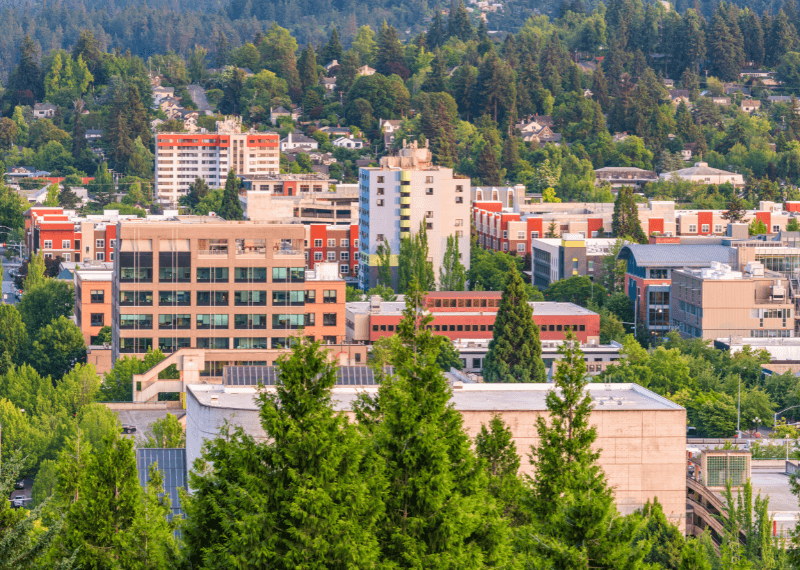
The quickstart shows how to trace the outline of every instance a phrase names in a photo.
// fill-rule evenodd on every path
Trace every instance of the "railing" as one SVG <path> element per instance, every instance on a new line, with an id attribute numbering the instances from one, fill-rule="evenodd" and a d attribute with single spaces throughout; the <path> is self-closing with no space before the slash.
<path id="1" fill-rule="evenodd" d="M 274 255 L 279 256 L 300 255 L 304 255 L 304 251 L 300 250 L 290 249 L 281 249 L 279 250 L 274 250 Z"/>
<path id="2" fill-rule="evenodd" d="M 227 256 L 229 251 L 225 250 L 226 251 L 219 250 L 199 250 L 197 255 L 212 256 Z"/>

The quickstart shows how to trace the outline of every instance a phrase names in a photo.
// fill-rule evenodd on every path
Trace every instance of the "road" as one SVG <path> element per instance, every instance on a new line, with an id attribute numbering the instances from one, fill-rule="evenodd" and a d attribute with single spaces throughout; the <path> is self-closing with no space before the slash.
<path id="1" fill-rule="evenodd" d="M 2 285 L 2 299 L 3 303 L 12 304 L 16 304 L 19 300 L 16 296 L 13 278 L 10 274 L 11 269 L 19 269 L 19 264 L 10 264 L 4 260 L 3 266 Z"/>
<path id="2" fill-rule="evenodd" d="M 211 113 L 212 109 L 208 102 L 204 89 L 198 85 L 189 85 L 187 89 L 193 101 L 197 106 L 199 111 L 204 114 Z"/>

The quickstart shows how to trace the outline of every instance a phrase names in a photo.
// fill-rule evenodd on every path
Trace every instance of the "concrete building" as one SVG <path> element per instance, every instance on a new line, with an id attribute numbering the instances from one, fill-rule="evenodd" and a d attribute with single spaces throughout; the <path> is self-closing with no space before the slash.
<path id="1" fill-rule="evenodd" d="M 793 337 L 795 332 L 794 301 L 789 296 L 787 279 L 778 273 L 765 272 L 762 264 L 755 262 L 747 264 L 745 272 L 733 271 L 730 265 L 713 262 L 709 268 L 681 269 L 673 271 L 670 304 L 670 315 L 673 329 L 678 330 L 683 337 L 711 340 L 727 336 L 733 336 L 761 338 Z"/>
<path id="2" fill-rule="evenodd" d="M 502 292 L 429 292 L 426 298 L 427 310 L 433 318 L 430 325 L 432 331 L 453 340 L 464 339 L 491 339 Z M 541 341 L 563 341 L 566 331 L 571 330 L 582 343 L 599 343 L 599 314 L 571 303 L 531 302 L 534 322 L 539 326 Z M 346 312 L 347 341 L 370 344 L 380 338 L 394 335 L 402 318 L 402 312 L 405 306 L 402 295 L 396 301 L 386 302 L 376 296 L 368 301 L 347 303 Z"/>
<path id="3" fill-rule="evenodd" d="M 532 253 L 531 258 L 532 284 L 544 290 L 553 282 L 575 276 L 587 276 L 594 281 L 603 272 L 602 260 L 608 254 L 617 240 L 613 238 L 586 238 L 580 234 L 565 234 L 560 238 L 545 238 L 533 239 L 531 246 Z"/>
<path id="4" fill-rule="evenodd" d="M 155 198 L 164 205 L 176 206 L 180 197 L 186 194 L 191 183 L 200 177 L 212 188 L 224 186 L 229 170 L 233 169 L 236 175 L 279 173 L 279 134 L 252 131 L 241 133 L 241 118 L 232 117 L 216 123 L 217 133 L 160 133 L 156 135 L 155 174 Z"/>
<path id="5" fill-rule="evenodd" d="M 342 342 L 345 336 L 344 317 L 345 283 L 338 275 L 338 265 L 317 264 L 315 272 L 307 272 L 304 252 L 305 230 L 302 225 L 259 224 L 254 222 L 226 222 L 212 217 L 174 216 L 170 221 L 149 222 L 130 220 L 117 225 L 119 251 L 115 265 L 113 300 L 114 338 L 114 358 L 130 353 L 140 355 L 157 346 L 166 354 L 181 348 L 234 349 L 279 349 L 288 345 L 291 337 L 300 333 L 333 344 Z"/>
<path id="6" fill-rule="evenodd" d="M 76 325 L 80 328 L 87 346 L 101 344 L 96 338 L 103 326 L 112 326 L 113 270 L 107 269 L 98 270 L 91 268 L 74 271 L 75 317 Z"/>
<path id="7" fill-rule="evenodd" d="M 657 497 L 668 519 L 682 531 L 685 527 L 686 501 L 686 411 L 679 406 L 635 384 L 588 384 L 587 391 L 594 403 L 590 423 L 597 427 L 596 447 L 601 450 L 598 462 L 615 494 L 617 509 L 623 514 L 631 513 Z M 510 428 L 521 460 L 521 473 L 536 476 L 526 451 L 540 442 L 535 426 L 537 418 L 547 414 L 545 399 L 552 384 L 512 384 L 454 383 L 450 403 L 462 414 L 464 428 L 473 439 L 488 422 L 497 413 Z M 187 461 L 190 465 L 200 453 L 204 441 L 218 437 L 225 422 L 240 427 L 259 442 L 267 438 L 262 428 L 256 398 L 258 390 L 256 386 L 191 384 L 187 387 L 186 404 Z M 334 409 L 352 417 L 352 405 L 359 393 L 375 394 L 378 386 L 334 386 L 332 398 Z"/>
<path id="8" fill-rule="evenodd" d="M 716 349 L 729 351 L 731 355 L 741 352 L 747 347 L 754 351 L 766 351 L 770 356 L 770 362 L 761 365 L 766 374 L 782 374 L 787 372 L 800 373 L 800 337 L 796 336 L 790 337 L 756 337 L 729 336 L 715 339 L 713 345 Z"/>
<path id="9" fill-rule="evenodd" d="M 420 224 L 425 223 L 430 259 L 437 279 L 449 236 L 456 236 L 461 263 L 469 269 L 470 214 L 469 193 L 470 179 L 454 176 L 452 169 L 434 165 L 429 148 L 420 148 L 414 142 L 399 149 L 396 155 L 381 158 L 380 167 L 362 167 L 359 172 L 361 216 L 359 221 L 360 265 L 360 284 L 366 291 L 378 282 L 378 246 L 387 245 L 391 248 L 393 281 L 397 274 L 397 259 L 401 240 L 419 231 Z"/>
<path id="10" fill-rule="evenodd" d="M 285 223 L 319 223 L 349 225 L 358 223 L 359 199 L 358 185 L 338 184 L 334 186 L 334 181 L 325 175 L 317 173 L 294 174 L 247 175 L 242 177 L 244 190 L 239 193 L 245 219 L 262 222 Z"/>
<path id="11" fill-rule="evenodd" d="M 617 259 L 626 260 L 627 266 L 624 286 L 625 292 L 634 303 L 637 327 L 642 327 L 652 337 L 661 337 L 672 329 L 670 315 L 671 305 L 670 290 L 673 271 L 688 268 L 698 268 L 711 267 L 712 263 L 730 263 L 735 259 L 736 251 L 732 247 L 725 245 L 628 244 L 621 249 Z"/>
<path id="12" fill-rule="evenodd" d="M 745 184 L 743 175 L 709 167 L 707 162 L 697 162 L 694 166 L 676 171 L 660 173 L 659 178 L 663 181 L 676 180 L 702 184 L 713 184 L 718 185 L 726 183 L 730 183 L 736 188 L 743 188 Z"/>
<path id="13" fill-rule="evenodd" d="M 600 185 L 607 183 L 613 188 L 619 188 L 627 186 L 638 188 L 649 182 L 656 182 L 659 176 L 653 171 L 632 167 L 605 167 L 595 170 L 595 185 Z"/>

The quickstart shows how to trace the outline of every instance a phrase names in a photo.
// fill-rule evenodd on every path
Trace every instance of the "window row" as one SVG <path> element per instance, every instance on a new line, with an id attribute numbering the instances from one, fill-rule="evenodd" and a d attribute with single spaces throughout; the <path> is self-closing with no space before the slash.
<path id="1" fill-rule="evenodd" d="M 271 291 L 272 306 L 299 306 L 316 303 L 316 290 L 296 290 L 292 291 Z M 230 291 L 196 291 L 196 306 L 229 306 Z M 268 291 L 235 291 L 233 295 L 235 306 L 267 306 Z M 120 306 L 153 306 L 153 291 L 120 291 Z M 191 291 L 158 291 L 158 301 L 160 306 L 191 306 Z M 324 290 L 323 295 L 323 303 L 337 303 L 337 290 Z"/>
<path id="2" fill-rule="evenodd" d="M 427 306 L 437 308 L 463 308 L 467 307 L 480 308 L 498 308 L 500 303 L 500 298 L 492 299 L 472 299 L 468 298 L 450 299 L 436 299 L 427 299 Z"/>
<path id="3" fill-rule="evenodd" d="M 136 315 L 120 315 L 119 329 L 123 330 L 142 329 L 152 329 L 154 319 L 157 315 L 159 329 L 187 330 L 192 328 L 192 316 L 188 314 L 138 314 Z M 273 329 L 298 329 L 308 326 L 316 326 L 316 313 L 307 313 L 305 314 L 273 314 L 271 320 Z M 226 314 L 200 314 L 195 316 L 195 329 L 199 330 L 208 329 L 229 329 L 230 315 Z M 233 319 L 234 329 L 267 329 L 267 314 L 234 314 Z M 337 326 L 337 313 L 323 313 L 322 326 Z M 102 314 L 98 315 L 98 325 L 102 326 Z M 92 314 L 92 323 L 94 324 L 95 314 Z"/>
<path id="4" fill-rule="evenodd" d="M 296 337 L 282 337 L 236 337 L 232 338 L 222 337 L 199 337 L 195 339 L 195 348 L 214 349 L 227 349 L 231 348 L 244 350 L 267 349 L 281 349 L 289 347 L 296 341 Z M 155 339 L 151 338 L 120 338 L 120 353 L 145 353 L 153 349 L 153 340 L 157 342 L 156 348 L 166 353 L 173 352 L 182 348 L 191 348 L 191 337 L 160 337 Z M 336 344 L 336 337 L 327 336 L 323 338 L 327 344 Z M 222 375 L 220 370 L 218 375 Z"/>
<path id="5" fill-rule="evenodd" d="M 266 283 L 268 271 L 266 267 L 236 267 L 234 271 L 234 282 Z M 272 283 L 289 282 L 305 282 L 305 267 L 272 267 Z M 120 282 L 152 282 L 153 272 L 152 267 L 120 267 Z M 229 279 L 229 268 L 197 268 L 196 275 L 196 283 L 227 283 Z M 159 282 L 191 282 L 191 267 L 159 267 Z"/>

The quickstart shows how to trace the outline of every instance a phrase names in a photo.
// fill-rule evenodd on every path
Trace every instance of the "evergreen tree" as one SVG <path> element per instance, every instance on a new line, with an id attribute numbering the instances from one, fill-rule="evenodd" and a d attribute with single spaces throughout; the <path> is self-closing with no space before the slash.
<path id="1" fill-rule="evenodd" d="M 341 569 L 377 567 L 380 553 L 375 533 L 377 524 L 385 516 L 381 499 L 386 491 L 382 470 L 371 455 L 372 443 L 365 440 L 355 425 L 332 407 L 331 392 L 337 378 L 337 367 L 320 348 L 320 344 L 301 339 L 294 346 L 291 353 L 278 360 L 280 379 L 274 392 L 261 392 L 258 398 L 259 414 L 266 438 L 258 443 L 238 429 L 206 445 L 203 455 L 205 474 L 193 473 L 189 478 L 194 492 L 186 501 L 187 520 L 183 533 L 191 564 L 195 567 L 217 567 L 216 558 L 228 567 L 297 568 L 326 568 Z"/>
<path id="2" fill-rule="evenodd" d="M 547 392 L 546 401 L 549 417 L 541 416 L 536 421 L 539 443 L 531 448 L 531 458 L 536 470 L 527 501 L 534 522 L 535 536 L 526 536 L 525 545 L 546 560 L 542 567 L 563 568 L 640 568 L 650 546 L 648 542 L 634 542 L 642 530 L 642 518 L 637 516 L 622 517 L 617 513 L 612 491 L 601 468 L 597 464 L 600 452 L 592 447 L 597 438 L 597 429 L 590 424 L 592 405 L 591 397 L 584 391 L 588 382 L 584 358 L 575 335 L 569 332 L 559 350 L 562 358 L 558 362 L 554 376 L 554 389 Z"/>
<path id="3" fill-rule="evenodd" d="M 231 55 L 231 48 L 224 32 L 220 31 L 218 34 L 215 51 L 214 62 L 216 68 L 221 68 L 229 64 Z"/>
<path id="4" fill-rule="evenodd" d="M 455 10 L 451 9 L 447 32 L 447 37 L 450 38 L 454 37 L 465 42 L 475 39 L 475 31 L 470 22 L 467 10 L 464 4 L 463 0 L 459 0 L 458 5 Z"/>
<path id="5" fill-rule="evenodd" d="M 315 52 L 309 43 L 302 54 L 298 62 L 298 70 L 301 86 L 304 91 L 317 85 L 319 81 L 317 70 L 317 65 Z"/>
<path id="6" fill-rule="evenodd" d="M 361 62 L 357 52 L 353 50 L 349 50 L 342 55 L 342 59 L 339 63 L 339 69 L 336 78 L 336 91 L 346 96 L 358 76 L 358 68 L 361 67 Z"/>
<path id="7" fill-rule="evenodd" d="M 520 159 L 519 140 L 517 136 L 513 133 L 509 133 L 504 142 L 501 157 L 502 167 L 506 169 L 507 172 L 511 172 L 517 168 Z"/>
<path id="8" fill-rule="evenodd" d="M 77 206 L 80 201 L 77 195 L 73 192 L 68 184 L 62 183 L 61 189 L 58 195 L 58 204 L 64 208 L 69 209 L 73 209 Z"/>
<path id="9" fill-rule="evenodd" d="M 406 306 L 396 335 L 399 340 L 391 358 L 396 374 L 383 379 L 376 399 L 363 397 L 356 410 L 359 423 L 370 431 L 371 445 L 380 455 L 387 482 L 384 515 L 378 525 L 382 561 L 400 568 L 457 568 L 466 570 L 499 567 L 507 563 L 510 553 L 507 527 L 487 489 L 487 474 L 477 459 L 465 431 L 461 414 L 450 405 L 451 389 L 436 362 L 441 340 L 430 331 L 431 315 L 425 312 L 425 293 L 413 279 L 406 293 Z"/>
<path id="10" fill-rule="evenodd" d="M 86 145 L 85 132 L 82 119 L 82 113 L 84 105 L 82 100 L 79 99 L 74 102 L 74 116 L 72 134 L 72 152 L 73 158 L 78 159 Z"/>
<path id="11" fill-rule="evenodd" d="M 522 278 L 515 266 L 511 271 L 505 286 L 494 326 L 493 336 L 484 362 L 483 373 L 485 382 L 547 382 L 547 375 L 541 355 L 541 346 L 539 328 L 533 320 L 533 310 L 529 303 Z"/>
<path id="12" fill-rule="evenodd" d="M 520 460 L 511 430 L 503 421 L 499 414 L 494 414 L 488 426 L 483 425 L 475 440 L 475 449 L 478 456 L 483 462 L 488 474 L 488 490 L 503 508 L 503 516 L 515 527 L 528 521 L 521 503 L 524 493 L 524 486 L 519 474 Z"/>
<path id="13" fill-rule="evenodd" d="M 396 74 L 405 80 L 409 77 L 410 73 L 405 64 L 404 49 L 399 40 L 399 35 L 396 29 L 392 26 L 388 26 L 384 20 L 378 35 L 376 61 L 375 68 L 378 73 L 388 76 Z"/>
<path id="14" fill-rule="evenodd" d="M 447 85 L 449 78 L 449 73 L 444 56 L 441 50 L 437 49 L 434 55 L 434 59 L 431 63 L 431 68 L 426 77 L 422 87 L 423 91 L 429 93 L 448 92 Z"/>
<path id="15" fill-rule="evenodd" d="M 638 209 L 634 199 L 632 188 L 620 188 L 617 196 L 612 217 L 612 231 L 615 237 L 629 237 L 639 243 L 647 243 L 647 238 L 642 229 L 638 214 Z"/>
<path id="16" fill-rule="evenodd" d="M 336 26 L 334 26 L 329 37 L 329 39 L 324 48 L 320 56 L 320 60 L 323 65 L 325 65 L 335 60 L 340 61 L 343 53 L 343 49 Z"/>
<path id="17" fill-rule="evenodd" d="M 599 103 L 604 112 L 610 111 L 611 107 L 611 102 L 609 94 L 607 82 L 601 66 L 599 64 L 595 69 L 592 76 L 592 88 L 591 88 L 594 100 Z"/>
<path id="18" fill-rule="evenodd" d="M 473 96 L 473 111 L 475 115 L 489 114 L 496 123 L 512 123 L 515 118 L 516 108 L 516 86 L 513 80 L 513 74 L 505 62 L 500 59 L 496 52 L 492 50 L 481 62 L 476 80 L 475 92 L 478 96 Z"/>
<path id="19" fill-rule="evenodd" d="M 189 208 L 193 211 L 204 197 L 209 193 L 210 189 L 204 179 L 198 177 L 194 182 L 190 184 L 187 194 L 180 198 L 180 204 Z"/>
<path id="20" fill-rule="evenodd" d="M 734 195 L 728 203 L 727 210 L 722 213 L 722 217 L 730 222 L 737 223 L 741 223 L 744 219 L 746 212 L 744 201 L 738 196 Z"/>
<path id="21" fill-rule="evenodd" d="M 89 183 L 87 191 L 94 196 L 95 201 L 104 206 L 109 204 L 112 200 L 115 189 L 112 176 L 108 169 L 107 163 L 103 162 L 98 168 L 93 181 Z"/>
<path id="22" fill-rule="evenodd" d="M 476 162 L 476 169 L 482 184 L 486 186 L 498 186 L 502 183 L 501 176 L 501 168 L 495 150 L 489 142 L 485 142 Z"/>
<path id="23" fill-rule="evenodd" d="M 447 244 L 440 270 L 439 291 L 464 291 L 466 284 L 466 274 L 464 265 L 461 263 L 458 245 L 458 241 L 455 235 L 447 236 Z"/>
<path id="24" fill-rule="evenodd" d="M 239 188 L 239 182 L 232 167 L 228 173 L 223 195 L 220 211 L 216 213 L 227 221 L 238 220 L 243 220 L 243 210 L 239 198 L 238 190 Z"/>
<path id="25" fill-rule="evenodd" d="M 44 96 L 44 90 L 39 63 L 39 50 L 30 36 L 26 34 L 19 48 L 19 60 L 8 79 L 8 87 L 12 94 L 12 105 L 21 103 L 31 105 L 36 101 L 41 101 Z M 30 95 L 25 95 L 26 90 Z M 29 100 L 32 96 L 34 101 Z"/>
<path id="26" fill-rule="evenodd" d="M 569 91 L 577 94 L 581 96 L 583 95 L 583 88 L 581 82 L 581 72 L 577 65 L 573 63 L 569 67 Z"/>
<path id="27" fill-rule="evenodd" d="M 436 8 L 436 10 L 427 34 L 427 44 L 432 49 L 437 48 L 443 44 L 446 40 L 447 32 L 440 10 Z"/>

